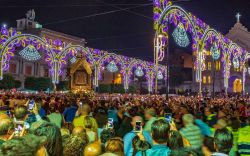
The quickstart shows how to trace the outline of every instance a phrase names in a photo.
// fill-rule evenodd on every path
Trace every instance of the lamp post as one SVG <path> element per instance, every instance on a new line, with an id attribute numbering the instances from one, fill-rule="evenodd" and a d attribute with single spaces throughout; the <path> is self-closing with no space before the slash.
<path id="1" fill-rule="evenodd" d="M 157 77 L 158 73 L 159 57 L 159 52 L 162 50 L 163 46 L 162 41 L 163 36 L 164 35 L 160 34 L 157 33 L 154 39 L 154 56 L 155 72 L 155 89 L 154 87 L 155 91 L 154 91 L 156 95 L 158 91 L 158 79 Z"/>

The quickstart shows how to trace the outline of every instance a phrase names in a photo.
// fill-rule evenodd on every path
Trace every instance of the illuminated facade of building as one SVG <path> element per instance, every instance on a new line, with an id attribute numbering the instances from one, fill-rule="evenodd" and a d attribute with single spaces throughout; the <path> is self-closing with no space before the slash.
<path id="1" fill-rule="evenodd" d="M 213 84 L 214 86 L 214 90 L 215 92 L 219 92 L 224 91 L 223 74 L 223 65 L 222 65 L 220 60 L 215 60 L 211 51 L 207 51 L 206 53 L 207 53 L 206 59 L 205 68 L 202 74 L 202 91 L 205 92 L 210 92 L 210 94 L 213 90 Z M 234 42 L 248 51 L 250 51 L 250 32 L 248 32 L 247 28 L 242 25 L 239 20 L 237 22 L 230 30 L 225 36 L 232 40 Z M 237 62 L 232 61 L 232 67 L 230 71 L 229 85 L 228 92 L 241 93 L 242 91 L 242 68 L 241 70 L 238 64 L 237 66 Z M 250 90 L 249 84 L 250 85 L 249 79 L 250 79 L 249 73 L 247 70 L 246 77 L 246 81 L 245 89 L 248 94 Z M 190 87 L 193 91 L 197 91 L 199 86 L 198 87 L 197 83 L 193 82 L 194 83 Z M 193 76 L 195 76 L 195 70 L 193 70 Z M 214 85 L 213 83 L 214 80 Z"/>
<path id="2" fill-rule="evenodd" d="M 15 52 L 15 57 L 12 59 L 10 61 L 8 70 L 4 72 L 10 74 L 15 78 L 15 80 L 21 81 L 21 88 L 24 88 L 25 77 L 50 77 L 49 72 L 50 68 L 45 60 L 45 53 L 40 52 L 35 49 L 32 45 L 28 45 L 27 47 L 23 48 L 17 48 Z M 80 45 L 84 47 L 87 45 L 85 39 L 70 35 L 55 31 L 44 28 L 37 22 L 28 18 L 24 18 L 17 20 L 17 25 L 16 29 L 24 34 L 33 34 L 42 38 L 48 38 L 52 40 L 61 40 L 62 42 L 71 43 L 75 45 Z M 109 84 L 114 82 L 116 84 L 121 84 L 122 82 L 121 74 L 118 72 L 113 73 L 107 72 L 103 72 L 100 83 L 103 84 Z M 63 74 L 59 77 L 61 81 L 68 81 L 68 66 L 64 66 L 62 70 Z M 70 61 L 71 65 L 75 60 L 71 59 Z"/>

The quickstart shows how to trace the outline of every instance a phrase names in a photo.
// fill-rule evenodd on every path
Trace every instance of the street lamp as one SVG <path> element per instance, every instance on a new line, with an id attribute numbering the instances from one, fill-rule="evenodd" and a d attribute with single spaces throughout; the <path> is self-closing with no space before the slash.
<path id="1" fill-rule="evenodd" d="M 158 90 L 158 80 L 157 76 L 158 72 L 158 64 L 160 60 L 161 62 L 164 57 L 164 54 L 162 58 L 162 54 L 161 56 L 160 54 L 161 58 L 159 58 L 159 53 L 163 53 L 161 52 L 165 53 L 163 51 L 163 45 L 162 38 L 164 37 L 163 34 L 160 33 L 159 35 L 158 32 L 155 36 L 154 43 L 154 56 L 155 70 L 154 68 L 155 72 L 155 94 L 157 94 Z"/>

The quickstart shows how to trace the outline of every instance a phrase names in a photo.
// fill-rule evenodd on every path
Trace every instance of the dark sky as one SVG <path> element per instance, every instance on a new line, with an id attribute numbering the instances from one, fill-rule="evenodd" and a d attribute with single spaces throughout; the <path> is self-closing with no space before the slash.
<path id="1" fill-rule="evenodd" d="M 120 54 L 142 58 L 148 60 L 152 60 L 153 56 L 153 39 L 154 33 L 152 15 L 152 0 L 0 0 L 0 23 L 6 23 L 10 27 L 15 27 L 16 25 L 15 20 L 24 17 L 27 10 L 34 8 L 36 13 L 36 20 L 41 23 L 43 27 L 81 37 L 86 39 L 88 43 L 88 46 L 113 52 Z M 236 21 L 235 15 L 239 11 L 242 15 L 241 22 L 248 28 L 250 28 L 250 0 L 191 0 L 186 2 L 175 2 L 175 4 L 182 6 L 187 11 L 192 13 L 217 30 L 225 34 L 226 34 Z M 110 11 L 114 13 L 105 14 L 105 15 L 94 16 L 94 15 Z M 121 8 L 132 8 L 126 11 L 115 11 Z M 144 5 L 139 7 L 138 5 Z"/>

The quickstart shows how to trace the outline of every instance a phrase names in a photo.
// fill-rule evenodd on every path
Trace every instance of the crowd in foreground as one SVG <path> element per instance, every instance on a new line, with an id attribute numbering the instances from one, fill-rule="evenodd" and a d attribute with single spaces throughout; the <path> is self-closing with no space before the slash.
<path id="1" fill-rule="evenodd" d="M 249 98 L 232 97 L 226 98 L 213 98 L 186 97 L 182 96 L 170 97 L 167 101 L 163 96 L 147 95 L 141 95 L 99 94 L 89 97 L 82 94 L 32 94 L 10 93 L 6 92 L 0 95 L 0 156 L 111 156 L 212 156 L 245 156 L 250 155 L 250 111 Z"/>

